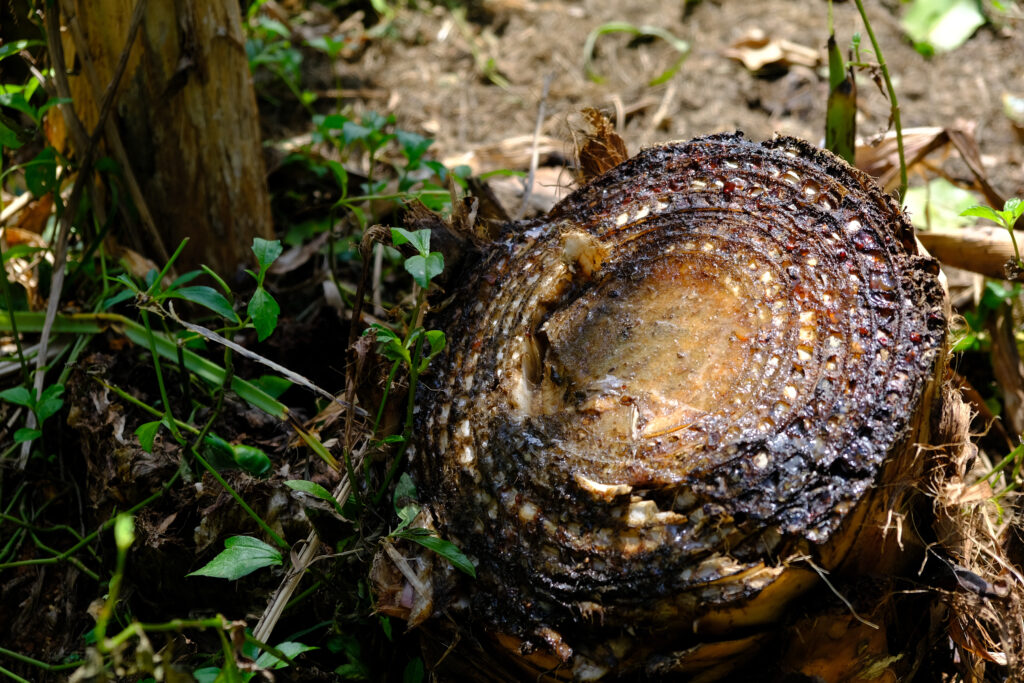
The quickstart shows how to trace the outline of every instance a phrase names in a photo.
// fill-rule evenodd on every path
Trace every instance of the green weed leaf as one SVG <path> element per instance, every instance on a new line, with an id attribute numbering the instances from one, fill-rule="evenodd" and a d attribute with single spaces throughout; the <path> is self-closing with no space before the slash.
<path id="1" fill-rule="evenodd" d="M 0 392 L 0 399 L 13 404 L 30 407 L 35 403 L 33 396 L 29 389 L 23 386 L 18 386 Z"/>
<path id="2" fill-rule="evenodd" d="M 961 212 L 960 216 L 977 217 L 987 219 L 997 223 L 1001 223 L 999 214 L 993 209 L 987 206 L 979 205 L 970 207 Z"/>
<path id="3" fill-rule="evenodd" d="M 233 458 L 233 448 L 231 444 L 222 438 L 214 434 L 208 434 L 204 440 L 204 444 L 210 451 L 214 451 L 219 455 Z"/>
<path id="4" fill-rule="evenodd" d="M 114 531 L 115 543 L 119 551 L 123 553 L 127 551 L 135 540 L 135 534 L 134 519 L 130 514 L 124 513 L 120 513 L 115 520 Z"/>
<path id="5" fill-rule="evenodd" d="M 272 469 L 272 464 L 270 459 L 263 450 L 253 446 L 241 444 L 233 446 L 233 459 L 237 466 L 244 471 L 254 476 L 261 477 L 267 474 Z"/>
<path id="6" fill-rule="evenodd" d="M 413 278 L 416 283 L 423 288 L 427 288 L 431 280 L 442 272 L 444 268 L 443 254 L 437 252 L 431 252 L 425 257 L 421 255 L 416 255 L 411 257 L 406 260 L 404 265 L 405 269 Z"/>
<path id="7" fill-rule="evenodd" d="M 407 664 L 403 673 L 403 683 L 422 683 L 425 676 L 425 671 L 423 662 L 420 657 L 414 657 Z"/>
<path id="8" fill-rule="evenodd" d="M 24 177 L 26 185 L 33 195 L 38 198 L 47 194 L 53 190 L 56 184 L 56 153 L 53 147 L 45 147 L 33 160 L 24 165 Z"/>
<path id="9" fill-rule="evenodd" d="M 238 316 L 233 309 L 231 303 L 221 294 L 211 287 L 203 285 L 184 287 L 171 293 L 170 296 L 192 302 L 205 307 L 230 321 L 239 322 Z"/>
<path id="10" fill-rule="evenodd" d="M 394 123 L 395 119 L 393 115 L 385 116 L 375 111 L 370 111 L 364 115 L 361 122 L 364 126 L 368 127 L 375 132 L 381 132 L 389 123 Z"/>
<path id="11" fill-rule="evenodd" d="M 161 424 L 160 420 L 155 421 L 147 422 L 142 424 L 137 427 L 134 433 L 144 451 L 152 454 L 155 438 Z"/>
<path id="12" fill-rule="evenodd" d="M 430 252 L 430 230 L 424 229 L 413 232 L 402 228 L 393 228 L 391 230 L 392 241 L 395 247 L 409 242 L 418 252 L 421 256 L 426 257 Z"/>
<path id="13" fill-rule="evenodd" d="M 424 371 L 432 359 L 438 355 L 444 348 L 446 344 L 446 339 L 444 333 L 439 330 L 430 330 L 425 333 L 426 339 L 430 348 L 429 352 L 423 356 L 420 365 L 420 372 Z"/>
<path id="14" fill-rule="evenodd" d="M 403 499 L 416 500 L 417 496 L 417 489 L 410 475 L 405 471 L 400 477 L 395 489 L 393 496 L 393 501 L 397 510 L 399 506 L 399 501 Z"/>
<path id="15" fill-rule="evenodd" d="M 430 330 L 426 332 L 426 339 L 430 347 L 430 351 L 431 355 L 438 353 L 443 349 L 446 343 L 444 332 L 437 330 Z"/>
<path id="16" fill-rule="evenodd" d="M 307 41 L 307 45 L 323 52 L 331 59 L 334 60 L 346 44 L 345 38 L 335 38 L 328 36 L 317 36 Z"/>
<path id="17" fill-rule="evenodd" d="M 247 307 L 248 315 L 252 318 L 253 324 L 257 331 L 258 340 L 262 342 L 276 329 L 280 308 L 272 296 L 260 286 L 254 294 Z"/>
<path id="18" fill-rule="evenodd" d="M 101 306 L 102 310 L 107 310 L 120 303 L 136 296 L 136 292 L 129 289 L 125 289 L 112 296 L 104 300 Z"/>
<path id="19" fill-rule="evenodd" d="M 332 114 L 330 115 L 315 115 L 312 120 L 315 128 L 313 135 L 313 141 L 317 143 L 324 142 L 332 139 L 335 135 L 337 131 L 340 131 L 345 122 L 350 119 L 340 114 Z"/>
<path id="20" fill-rule="evenodd" d="M 352 121 L 345 121 L 342 126 L 342 138 L 344 145 L 348 145 L 355 141 L 362 141 L 368 139 L 373 132 L 373 129 L 360 125 Z"/>
<path id="21" fill-rule="evenodd" d="M 262 375 L 253 382 L 266 393 L 275 399 L 278 398 L 294 384 L 290 381 L 276 375 L 271 375 Z"/>
<path id="22" fill-rule="evenodd" d="M 247 680 L 233 660 L 229 661 L 226 659 L 232 655 L 225 653 L 225 664 L 223 668 L 219 670 L 217 675 L 213 683 L 248 683 L 248 678 Z"/>
<path id="23" fill-rule="evenodd" d="M 13 436 L 14 443 L 21 443 L 27 441 L 32 441 L 41 437 L 42 435 L 42 431 L 38 429 L 21 428 L 16 430 Z"/>
<path id="24" fill-rule="evenodd" d="M 260 276 L 264 275 L 266 270 L 283 252 L 283 247 L 279 239 L 271 241 L 256 237 L 253 242 L 252 250 L 256 257 L 259 266 Z"/>
<path id="25" fill-rule="evenodd" d="M 402 130 L 396 130 L 396 137 L 408 162 L 410 168 L 415 168 L 428 148 L 432 145 L 433 140 L 411 132 Z"/>
<path id="26" fill-rule="evenodd" d="M 1018 198 L 1014 197 L 1005 201 L 1002 214 L 1008 228 L 1011 228 L 1024 213 L 1024 203 Z"/>
<path id="27" fill-rule="evenodd" d="M 206 565 L 185 576 L 204 576 L 234 580 L 238 579 L 264 567 L 283 564 L 282 555 L 278 550 L 256 538 L 244 536 L 235 536 L 225 540 L 225 549 Z"/>
<path id="28" fill-rule="evenodd" d="M 176 278 L 169 286 L 167 290 L 174 290 L 201 276 L 205 271 L 197 269 L 185 273 Z"/>
<path id="29" fill-rule="evenodd" d="M 456 568 L 472 577 L 476 578 L 475 567 L 465 554 L 451 542 L 432 534 L 427 529 L 408 529 L 398 534 L 394 534 L 398 537 L 407 539 L 429 549 L 448 560 Z"/>
<path id="30" fill-rule="evenodd" d="M 10 57 L 32 46 L 36 46 L 45 45 L 44 41 L 38 40 L 26 40 L 17 40 L 5 43 L 4 45 L 0 45 L 0 60 Z"/>
<path id="31" fill-rule="evenodd" d="M 342 655 L 347 659 L 347 663 L 341 665 L 334 670 L 335 674 L 346 680 L 368 680 L 370 676 L 370 671 L 368 667 L 363 661 L 361 645 L 355 637 L 347 634 L 338 634 L 327 641 L 327 647 L 331 652 Z"/>
<path id="32" fill-rule="evenodd" d="M 55 384 L 45 388 L 35 406 L 35 412 L 40 424 L 60 410 L 63 405 L 63 400 L 61 397 L 65 389 L 63 385 Z"/>
<path id="33" fill-rule="evenodd" d="M 15 150 L 19 149 L 23 144 L 16 132 L 2 123 L 0 123 L 0 147 Z"/>
<path id="34" fill-rule="evenodd" d="M 396 507 L 396 513 L 401 521 L 392 534 L 397 537 L 404 537 L 408 527 L 417 517 L 421 509 L 419 505 L 415 503 L 411 503 L 400 508 Z"/>
<path id="35" fill-rule="evenodd" d="M 197 683 L 215 683 L 221 672 L 220 668 L 216 667 L 205 667 L 194 670 L 191 674 Z"/>
<path id="36" fill-rule="evenodd" d="M 299 642 L 287 641 L 276 646 L 276 649 L 290 659 L 293 659 L 304 652 L 317 649 L 317 647 L 308 645 Z M 269 652 L 265 652 L 257 658 L 255 663 L 258 668 L 265 669 L 280 669 L 289 665 L 289 662 L 280 659 Z"/>
<path id="37" fill-rule="evenodd" d="M 397 483 L 393 496 L 393 504 L 400 523 L 392 535 L 398 535 L 419 515 L 420 507 L 416 501 L 417 493 L 415 485 L 408 473 L 403 473 Z"/>
<path id="38" fill-rule="evenodd" d="M 341 505 L 328 490 L 315 482 L 304 480 L 286 480 L 285 485 L 294 490 L 306 493 L 322 500 L 330 503 L 340 516 L 345 516 Z"/>
<path id="39" fill-rule="evenodd" d="M 34 121 L 39 122 L 39 115 L 37 109 L 29 103 L 28 98 L 31 93 L 25 94 L 29 86 L 5 85 L 4 89 L 0 91 L 0 106 L 10 107 L 31 117 Z"/>
<path id="40" fill-rule="evenodd" d="M 1023 265 L 1020 256 L 1014 228 L 1016 222 L 1024 213 L 1024 205 L 1019 198 L 1012 198 L 1005 201 L 1003 210 L 998 211 L 989 207 L 977 205 L 967 209 L 961 215 L 981 217 L 998 223 L 1008 231 L 1013 245 L 1016 261 L 1019 267 Z"/>
<path id="41" fill-rule="evenodd" d="M 227 441 L 215 434 L 208 434 L 205 438 L 203 444 L 203 455 L 210 463 L 214 467 L 219 470 L 227 469 L 236 466 L 234 455 L 234 447 Z"/>
<path id="42" fill-rule="evenodd" d="M 342 196 L 346 196 L 348 193 L 348 172 L 339 161 L 327 160 L 325 164 L 332 174 L 338 186 Z"/>
<path id="43" fill-rule="evenodd" d="M 376 340 L 380 345 L 379 352 L 389 360 L 405 362 L 407 365 L 411 364 L 411 358 L 409 352 L 395 332 L 385 326 L 378 323 L 373 323 L 364 333 L 364 335 L 371 334 L 375 335 Z"/>
<path id="44" fill-rule="evenodd" d="M 980 9 L 980 3 L 976 0 L 913 0 L 901 21 L 903 30 L 915 44 L 915 48 L 941 52 L 953 50 L 963 44 L 978 28 L 987 22 Z"/>

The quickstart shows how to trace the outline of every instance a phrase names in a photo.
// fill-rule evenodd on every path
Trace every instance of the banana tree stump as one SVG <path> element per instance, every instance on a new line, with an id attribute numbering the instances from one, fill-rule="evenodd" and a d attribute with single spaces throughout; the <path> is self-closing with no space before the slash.
<path id="1" fill-rule="evenodd" d="M 606 679 L 669 675 L 715 681 L 757 653 L 778 658 L 779 651 L 760 649 L 792 624 L 801 596 L 852 576 L 898 574 L 915 556 L 911 532 L 895 529 L 924 473 L 918 444 L 928 444 L 945 358 L 947 304 L 936 261 L 919 251 L 910 223 L 869 178 L 828 153 L 789 137 L 756 144 L 735 133 L 649 148 L 574 192 L 537 223 L 511 225 L 503 240 L 491 246 L 432 325 L 446 331 L 448 346 L 418 390 L 418 432 L 413 465 L 421 497 L 438 533 L 458 545 L 477 565 L 477 580 L 462 580 L 439 558 L 426 555 L 420 578 L 429 592 L 412 607 L 382 593 L 381 610 L 419 621 L 455 623 L 493 663 L 476 666 L 493 678 Z M 864 636 L 846 608 L 837 624 Z"/>

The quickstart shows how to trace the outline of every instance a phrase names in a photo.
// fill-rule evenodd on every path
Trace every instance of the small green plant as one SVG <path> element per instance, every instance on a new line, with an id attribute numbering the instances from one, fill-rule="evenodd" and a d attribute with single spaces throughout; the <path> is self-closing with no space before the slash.
<path id="1" fill-rule="evenodd" d="M 366 155 L 366 180 L 356 189 L 359 194 L 350 194 L 349 174 L 342 162 L 331 159 L 319 160 L 318 164 L 327 169 L 337 184 L 341 196 L 335 204 L 354 213 L 361 228 L 365 228 L 374 217 L 365 215 L 365 203 L 372 200 L 391 200 L 399 202 L 415 198 L 434 210 L 444 211 L 450 199 L 450 192 L 442 185 L 447 181 L 449 170 L 438 161 L 427 158 L 426 154 L 433 143 L 432 139 L 396 127 L 394 115 L 383 116 L 371 111 L 360 118 L 358 122 L 342 114 L 313 115 L 314 132 L 311 140 L 316 144 L 328 144 L 345 158 L 361 153 Z M 380 168 L 382 159 L 395 159 L 394 141 L 401 161 L 387 161 L 387 174 L 381 175 Z M 388 192 L 388 177 L 397 178 L 397 192 Z M 454 176 L 461 184 L 466 169 L 455 169 Z"/>
<path id="2" fill-rule="evenodd" d="M 345 512 L 342 505 L 338 501 L 327 489 L 313 481 L 303 480 L 289 480 L 284 482 L 286 486 L 294 490 L 309 494 L 332 505 L 332 506 L 339 516 L 345 517 Z"/>
<path id="3" fill-rule="evenodd" d="M 257 287 L 247 307 L 247 312 L 257 332 L 259 342 L 263 341 L 272 334 L 276 327 L 280 311 L 280 307 L 274 298 L 263 288 L 268 269 L 284 250 L 279 240 L 270 241 L 256 237 L 252 249 L 258 261 L 258 272 L 245 271 L 257 281 Z"/>
<path id="4" fill-rule="evenodd" d="M 409 243 L 418 252 L 405 260 L 404 268 L 413 278 L 416 287 L 415 297 L 416 301 L 404 335 L 385 325 L 374 322 L 364 334 L 375 336 L 383 356 L 392 362 L 389 385 L 401 365 L 409 372 L 409 391 L 402 448 L 404 452 L 405 441 L 411 436 L 415 388 L 420 374 L 424 371 L 431 360 L 443 351 L 446 342 L 444 333 L 438 330 L 425 330 L 421 324 L 426 305 L 426 294 L 432 280 L 443 272 L 444 264 L 442 253 L 430 251 L 430 230 L 421 230 L 412 232 L 399 228 L 392 228 L 392 242 L 397 246 Z M 375 432 L 384 407 L 382 402 L 374 427 Z M 397 461 L 385 481 L 390 484 Z"/>
<path id="5" fill-rule="evenodd" d="M 871 45 L 876 63 L 864 63 L 861 54 L 861 38 L 859 34 L 854 34 L 852 42 L 853 61 L 847 64 L 846 67 L 866 68 L 873 71 L 885 85 L 890 105 L 891 124 L 895 132 L 900 174 L 900 183 L 895 194 L 902 206 L 908 187 L 908 176 L 900 108 L 894 85 L 885 59 L 862 0 L 854 0 Z M 841 74 L 834 68 L 839 65 L 830 53 L 830 84 Z M 830 29 L 832 8 L 830 0 L 829 5 Z"/>
<path id="6" fill-rule="evenodd" d="M 982 205 L 977 205 L 964 210 L 960 215 L 987 219 L 1001 226 L 1007 230 L 1012 241 L 1017 268 L 1024 268 L 1024 263 L 1021 259 L 1015 235 L 1014 226 L 1024 213 L 1024 203 L 1018 198 L 1011 198 L 1005 202 L 1002 210 L 998 210 Z"/>
<path id="7" fill-rule="evenodd" d="M 374 323 L 364 333 L 375 336 L 381 354 L 392 363 L 388 381 L 388 389 L 399 367 L 404 367 L 409 375 L 409 385 L 405 424 L 401 435 L 392 435 L 389 442 L 397 444 L 399 449 L 377 494 L 376 501 L 387 488 L 401 463 L 405 449 L 412 436 L 415 393 L 419 378 L 434 358 L 444 350 L 446 342 L 444 333 L 438 330 L 426 330 L 421 324 L 426 305 L 426 294 L 433 280 L 444 271 L 444 262 L 442 254 L 430 250 L 430 230 L 409 231 L 402 228 L 391 228 L 392 243 L 396 246 L 409 245 L 417 252 L 404 260 L 404 269 L 413 277 L 416 304 L 411 313 L 404 336 L 386 325 Z M 416 499 L 415 486 L 408 474 L 404 472 L 397 482 L 392 498 L 395 512 L 399 520 L 398 526 L 389 534 L 389 538 L 403 538 L 421 545 L 446 558 L 457 568 L 474 577 L 476 569 L 456 545 L 427 529 L 410 526 L 421 511 Z M 378 427 L 386 399 L 385 393 L 373 430 Z"/>
<path id="8" fill-rule="evenodd" d="M 406 259 L 404 263 L 404 268 L 413 278 L 417 285 L 424 289 L 428 287 L 431 280 L 441 274 L 444 268 L 444 262 L 442 253 L 430 251 L 430 230 L 420 230 L 413 232 L 400 228 L 392 228 L 392 241 L 397 246 L 408 243 L 415 248 L 418 253 Z"/>
<path id="9" fill-rule="evenodd" d="M 245 536 L 234 536 L 225 540 L 225 549 L 204 566 L 185 576 L 204 576 L 232 580 L 236 580 L 264 567 L 283 565 L 282 552 L 256 538 Z"/>
<path id="10" fill-rule="evenodd" d="M 115 285 L 120 285 L 119 291 L 104 300 L 101 309 L 108 310 L 120 303 L 134 298 L 137 306 L 141 308 L 153 307 L 158 308 L 164 305 L 169 299 L 180 299 L 202 306 L 233 322 L 241 322 L 227 298 L 211 287 L 206 285 L 184 286 L 205 273 L 213 275 L 208 269 L 190 271 L 180 276 L 166 286 L 162 285 L 167 273 L 188 242 L 186 238 L 179 246 L 170 259 L 167 265 L 159 272 L 152 270 L 145 276 L 143 287 L 136 283 L 129 275 L 122 273 L 110 278 Z"/>
<path id="11" fill-rule="evenodd" d="M 286 25 L 275 19 L 259 14 L 258 8 L 261 3 L 256 3 L 250 10 L 248 21 L 250 30 L 245 46 L 251 72 L 255 72 L 262 68 L 266 69 L 284 83 L 292 94 L 301 105 L 309 109 L 317 98 L 316 94 L 301 88 L 301 67 L 303 59 L 301 51 L 291 43 L 291 33 Z M 264 91 L 263 96 L 269 97 Z"/>
<path id="12" fill-rule="evenodd" d="M 247 665 L 247 669 L 253 668 L 264 671 L 281 669 L 290 665 L 293 659 L 305 652 L 318 649 L 317 647 L 294 641 L 285 641 L 272 648 L 262 649 L 246 630 L 246 639 L 240 650 L 240 654 L 252 663 Z M 191 673 L 197 683 L 247 683 L 258 675 L 256 671 L 247 670 L 243 671 L 235 661 L 233 653 L 224 652 L 224 666 L 201 667 Z"/>
<path id="13" fill-rule="evenodd" d="M 952 348 L 953 352 L 980 351 L 987 350 L 988 335 L 985 329 L 987 320 L 1000 307 L 1019 298 L 1024 288 L 1018 283 L 1009 284 L 1001 281 L 986 280 L 982 296 L 977 306 L 972 310 L 964 311 L 963 316 L 967 326 L 954 342 Z"/>
<path id="14" fill-rule="evenodd" d="M 44 422 L 58 412 L 63 405 L 62 395 L 64 391 L 64 386 L 60 384 L 54 384 L 47 387 L 37 396 L 32 396 L 32 388 L 25 386 L 18 386 L 0 392 L 0 400 L 27 408 L 35 415 L 37 427 L 33 428 L 24 427 L 15 431 L 13 438 L 15 443 L 35 440 L 43 436 L 42 426 Z"/>
<path id="15" fill-rule="evenodd" d="M 637 26 L 624 22 L 610 22 L 596 27 L 588 36 L 583 47 L 584 61 L 584 69 L 587 77 L 594 82 L 600 83 L 605 80 L 596 71 L 593 66 L 595 46 L 598 39 L 603 35 L 615 33 L 627 33 L 637 38 L 658 38 L 668 43 L 678 54 L 677 58 L 667 69 L 650 81 L 648 85 L 653 87 L 667 82 L 674 76 L 690 53 L 690 44 L 662 28 L 655 26 Z"/>
<path id="16" fill-rule="evenodd" d="M 393 498 L 394 507 L 400 523 L 390 534 L 390 538 L 400 538 L 412 541 L 434 552 L 448 560 L 456 568 L 472 577 L 476 576 L 475 567 L 465 554 L 453 543 L 438 536 L 436 532 L 425 528 L 415 528 L 410 526 L 420 513 L 420 505 L 416 502 L 417 494 L 415 485 L 407 473 L 403 473 L 396 486 Z"/>

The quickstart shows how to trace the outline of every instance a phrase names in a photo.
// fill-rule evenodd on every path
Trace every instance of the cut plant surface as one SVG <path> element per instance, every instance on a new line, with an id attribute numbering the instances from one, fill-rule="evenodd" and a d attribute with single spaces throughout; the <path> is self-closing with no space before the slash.
<path id="1" fill-rule="evenodd" d="M 435 614 L 460 614 L 474 634 L 487 634 L 463 660 L 510 680 L 524 675 L 554 679 L 678 675 L 717 679 L 755 655 L 793 672 L 808 672 L 816 648 L 832 647 L 810 641 L 807 654 L 782 664 L 765 649 L 799 619 L 829 618 L 826 586 L 836 584 L 841 595 L 865 573 L 898 574 L 919 559 L 920 547 L 909 524 L 902 529 L 902 546 L 881 531 L 888 517 L 912 514 L 912 485 L 925 471 L 917 444 L 928 443 L 945 356 L 947 305 L 934 260 L 918 251 L 910 224 L 869 179 L 834 156 L 787 137 L 756 145 L 733 134 L 650 148 L 580 188 L 537 223 L 509 226 L 434 322 L 450 340 L 421 386 L 413 466 L 424 511 L 420 521 L 459 547 L 476 567 L 476 580 L 463 579 L 446 561 L 424 553 L 412 583 L 417 594 L 415 621 L 421 621 L 426 590 Z M 378 602 L 386 613 L 402 615 L 402 590 L 384 580 Z M 875 638 L 867 657 L 898 674 L 897 655 Z M 888 598 L 872 615 L 871 629 L 892 627 L 896 607 Z M 450 640 L 450 619 L 426 620 L 424 630 Z M 867 627 L 854 619 L 842 628 L 858 639 Z M 852 657 L 835 665 L 851 676 L 860 665 Z M 840 604 L 841 621 L 857 610 Z"/>

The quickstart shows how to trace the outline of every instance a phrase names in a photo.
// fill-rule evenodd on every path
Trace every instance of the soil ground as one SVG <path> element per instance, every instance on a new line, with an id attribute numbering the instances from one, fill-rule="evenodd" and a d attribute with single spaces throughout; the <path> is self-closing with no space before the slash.
<path id="1" fill-rule="evenodd" d="M 433 137 L 438 155 L 449 162 L 467 162 L 478 172 L 527 166 L 540 104 L 544 103 L 541 148 L 550 164 L 569 155 L 567 118 L 581 107 L 595 107 L 609 113 L 631 150 L 662 141 L 740 129 L 755 140 L 783 134 L 821 142 L 828 89 L 825 61 L 828 5 L 825 1 L 793 2 L 786 0 L 675 2 L 592 0 L 577 2 L 495 0 L 471 4 L 467 12 L 453 12 L 443 6 L 400 12 L 394 24 L 395 39 L 373 41 L 356 63 L 335 65 L 340 74 L 376 91 L 378 98 L 352 102 L 356 109 L 393 111 L 401 126 Z M 906 8 L 897 2 L 869 2 L 866 7 L 890 70 L 900 102 L 903 126 L 971 126 L 994 184 L 1007 197 L 1024 193 L 1024 150 L 1003 110 L 1002 95 L 1024 93 L 1024 20 L 1008 20 L 1001 26 L 987 24 L 957 50 L 925 59 L 901 32 L 900 15 Z M 772 41 L 787 40 L 817 51 L 821 66 L 772 67 L 757 75 L 726 55 L 728 48 L 754 30 Z M 584 73 L 584 45 L 591 30 L 610 22 L 657 26 L 689 42 L 693 52 L 667 83 L 649 85 L 678 55 L 664 40 L 634 41 L 623 32 L 600 37 L 592 66 L 605 81 L 596 83 Z M 889 103 L 867 72 L 858 74 L 859 135 L 870 141 L 889 129 Z M 862 52 L 871 48 L 853 1 L 834 4 L 835 37 L 845 53 L 855 32 L 864 35 Z M 571 178 L 555 175 L 563 185 Z"/>
<path id="2" fill-rule="evenodd" d="M 821 142 L 828 89 L 824 50 L 828 30 L 826 1 L 750 1 L 484 0 L 462 4 L 396 3 L 393 17 L 377 18 L 369 3 L 341 3 L 333 9 L 293 0 L 265 4 L 265 8 L 312 35 L 332 33 L 357 37 L 357 44 L 333 62 L 312 50 L 303 52 L 302 86 L 324 94 L 315 106 L 327 112 L 394 114 L 398 127 L 434 138 L 431 154 L 450 166 L 466 164 L 477 174 L 504 169 L 526 171 L 536 150 L 539 164 L 529 206 L 522 208 L 522 183 L 518 178 L 494 177 L 492 183 L 512 215 L 543 212 L 572 185 L 570 118 L 583 107 L 595 107 L 607 113 L 632 151 L 657 142 L 735 130 L 761 140 L 777 133 Z M 957 50 L 925 59 L 914 49 L 899 28 L 902 3 L 871 1 L 866 6 L 899 95 L 904 127 L 942 126 L 972 129 L 991 183 L 1003 196 L 1024 196 L 1024 136 L 1004 114 L 1003 95 L 1024 98 L 1024 6 L 1009 4 L 1017 17 L 986 25 Z M 256 621 L 280 577 L 247 577 L 227 590 L 214 578 L 183 585 L 180 578 L 247 522 L 215 485 L 198 480 L 180 488 L 138 516 L 139 540 L 125 599 L 135 617 L 147 622 L 213 610 Z M 138 425 L 113 408 L 98 416 L 86 410 L 68 419 L 78 434 L 68 440 L 84 457 L 68 470 L 32 472 L 38 495 L 61 501 L 49 510 L 48 522 L 72 519 L 89 529 L 158 487 L 177 470 L 176 454 L 160 447 L 142 466 L 137 449 L 109 446 Z M 24 567 L 5 576 L 0 587 L 0 646 L 50 662 L 81 650 L 82 635 L 93 623 L 86 609 L 98 596 L 96 585 L 67 564 L 36 571 Z M 282 321 L 283 333 L 260 351 L 338 392 L 344 388 L 344 362 L 336 360 L 348 330 L 321 307 L 314 316 Z M 102 370 L 140 394 L 157 395 L 143 361 L 123 352 L 116 338 L 97 343 L 68 387 L 69 404 L 96 407 L 111 399 L 85 376 Z M 305 536 L 304 516 L 295 498 L 261 499 L 287 478 L 312 478 L 330 490 L 337 480 L 292 449 L 270 485 L 260 488 L 241 474 L 231 482 L 263 507 L 276 510 L 291 539 Z M 818 54 L 817 65 L 774 65 L 756 73 L 726 54 L 731 46 L 755 29 L 772 41 L 791 41 Z M 649 85 L 679 57 L 665 40 L 639 41 L 619 32 L 599 38 L 592 67 L 605 80 L 596 83 L 584 73 L 584 46 L 591 31 L 610 22 L 655 26 L 689 42 L 691 52 L 676 74 L 660 85 Z M 288 173 L 275 175 L 275 150 L 283 140 L 309 134 L 307 112 L 264 95 L 260 101 L 272 183 L 287 191 Z M 358 663 L 360 646 L 374 677 L 402 678 L 403 667 L 417 646 L 410 638 L 392 646 L 375 628 L 361 642 L 343 641 L 339 650 Z M 365 628 L 367 599 L 350 614 L 352 587 L 326 581 L 317 603 L 303 619 L 280 627 L 281 634 L 323 620 Z M 858 73 L 859 134 L 869 141 L 889 129 L 889 103 L 868 72 Z M 239 405 L 231 407 L 232 425 L 227 437 L 243 436 L 267 448 L 285 450 L 286 430 Z M 836 2 L 833 18 L 838 42 L 845 49 L 855 32 L 865 33 L 853 2 Z M 338 680 L 330 672 L 345 659 L 279 671 L 278 680 Z M 176 644 L 187 653 L 217 652 L 219 642 L 208 632 Z M 278 201 L 276 217 L 282 235 L 309 209 Z M 85 512 L 64 496 L 69 479 L 84 483 Z M 944 169 L 955 178 L 971 180 L 966 166 L 950 155 Z M 366 558 L 352 558 L 353 576 L 365 576 Z M 257 74 L 257 87 L 272 90 L 281 86 Z M 405 653 L 386 662 L 372 659 L 397 648 Z M 296 286 L 291 299 L 321 296 Z M 326 94 L 341 87 L 340 103 Z"/>

